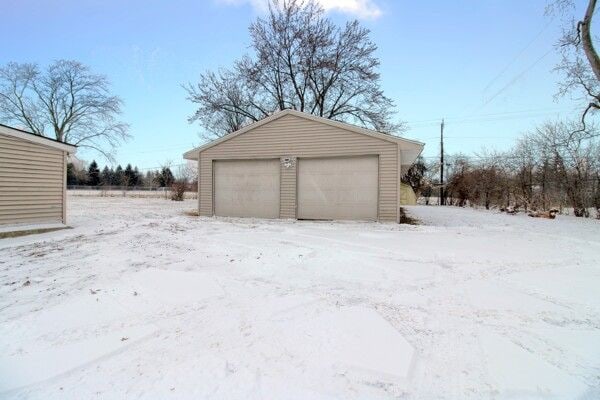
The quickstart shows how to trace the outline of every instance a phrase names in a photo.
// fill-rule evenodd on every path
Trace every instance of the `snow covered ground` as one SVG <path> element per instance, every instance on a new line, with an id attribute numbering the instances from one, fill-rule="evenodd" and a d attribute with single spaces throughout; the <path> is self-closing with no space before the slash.
<path id="1" fill-rule="evenodd" d="M 194 201 L 179 203 L 158 199 L 72 197 L 69 202 L 71 230 L 0 240 L 0 398 L 33 399 L 146 398 L 159 399 L 304 399 L 561 398 L 596 399 L 600 396 L 600 222 L 559 216 L 555 221 L 456 208 L 410 207 L 408 213 L 424 222 L 419 226 L 374 223 L 273 221 L 193 217 L 185 214 L 196 206 Z"/>

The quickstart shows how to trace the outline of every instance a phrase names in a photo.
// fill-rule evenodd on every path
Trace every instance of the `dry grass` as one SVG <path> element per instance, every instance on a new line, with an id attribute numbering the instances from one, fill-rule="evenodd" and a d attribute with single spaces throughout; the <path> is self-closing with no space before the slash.
<path id="1" fill-rule="evenodd" d="M 401 224 L 420 225 L 421 223 L 420 221 L 407 215 L 405 209 L 401 207 L 400 208 L 399 210 L 400 214 L 400 219 L 399 223 Z"/>

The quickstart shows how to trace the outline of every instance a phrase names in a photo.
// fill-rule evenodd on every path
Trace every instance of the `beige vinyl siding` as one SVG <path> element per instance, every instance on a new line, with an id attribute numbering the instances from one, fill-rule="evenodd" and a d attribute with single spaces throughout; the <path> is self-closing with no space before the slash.
<path id="1" fill-rule="evenodd" d="M 379 194 L 378 219 L 384 221 L 396 221 L 398 209 L 398 145 L 392 142 L 293 115 L 285 115 L 277 119 L 201 151 L 199 155 L 199 190 L 200 214 L 204 216 L 212 216 L 214 212 L 213 201 L 213 160 L 226 159 L 244 159 L 293 157 L 300 158 L 349 156 L 358 155 L 379 155 Z M 280 218 L 296 218 L 296 167 L 298 160 L 293 158 L 293 165 L 289 168 L 281 167 L 281 185 Z"/>
<path id="2" fill-rule="evenodd" d="M 0 225 L 26 223 L 37 223 L 64 222 L 65 188 L 65 152 L 61 150 L 9 136 L 0 134 Z"/>
<path id="3" fill-rule="evenodd" d="M 291 219 L 296 218 L 296 190 L 297 168 L 297 159 L 294 157 L 286 156 L 281 158 L 282 162 L 280 164 L 280 177 L 281 181 L 280 188 L 280 218 Z M 290 166 L 286 168 L 283 164 L 283 158 L 290 158 Z"/>

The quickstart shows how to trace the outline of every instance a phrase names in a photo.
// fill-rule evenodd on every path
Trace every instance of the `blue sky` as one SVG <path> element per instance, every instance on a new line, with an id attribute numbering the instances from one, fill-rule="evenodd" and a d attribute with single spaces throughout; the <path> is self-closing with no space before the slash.
<path id="1" fill-rule="evenodd" d="M 556 83 L 561 77 L 551 70 L 560 58 L 553 47 L 560 34 L 560 22 L 544 16 L 545 0 L 468 0 L 422 2 L 390 0 L 321 0 L 331 18 L 340 23 L 355 17 L 371 30 L 381 63 L 382 85 L 386 94 L 396 102 L 398 118 L 410 123 L 405 136 L 426 142 L 425 157 L 435 157 L 439 152 L 439 119 L 446 117 L 446 152 L 472 153 L 487 148 L 506 149 L 520 133 L 549 118 L 575 117 L 579 102 L 571 99 L 555 99 Z M 249 42 L 247 27 L 262 11 L 261 0 L 130 1 L 40 0 L 0 0 L 2 11 L 0 65 L 10 61 L 48 63 L 56 59 L 76 59 L 90 66 L 94 72 L 108 75 L 114 91 L 125 103 L 122 119 L 130 124 L 132 139 L 118 150 L 116 158 L 119 163 L 131 162 L 143 169 L 158 166 L 167 162 L 182 163 L 182 152 L 200 143 L 201 126 L 187 124 L 187 118 L 194 110 L 180 84 L 196 81 L 200 72 L 226 66 L 248 50 Z M 79 156 L 88 161 L 97 156 L 82 151 Z"/>

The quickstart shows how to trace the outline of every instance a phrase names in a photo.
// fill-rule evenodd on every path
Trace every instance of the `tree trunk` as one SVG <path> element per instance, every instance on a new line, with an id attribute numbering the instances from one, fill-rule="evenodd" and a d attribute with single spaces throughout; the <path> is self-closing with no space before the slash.
<path id="1" fill-rule="evenodd" d="M 600 80 L 600 59 L 593 45 L 591 35 L 591 27 L 592 17 L 595 10 L 596 0 L 589 0 L 588 6 L 584 18 L 579 23 L 582 45 L 586 56 L 597 79 Z"/>

